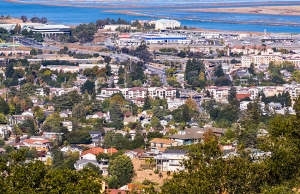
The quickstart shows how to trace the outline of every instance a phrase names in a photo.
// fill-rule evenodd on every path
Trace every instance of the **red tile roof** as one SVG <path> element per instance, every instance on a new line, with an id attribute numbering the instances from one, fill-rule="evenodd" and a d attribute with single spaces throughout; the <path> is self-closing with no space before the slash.
<path id="1" fill-rule="evenodd" d="M 109 153 L 107 154 L 113 153 L 117 153 L 119 151 L 117 149 L 113 148 L 108 148 L 110 149 L 105 149 L 105 153 Z"/>
<path id="2" fill-rule="evenodd" d="M 244 98 L 247 97 L 251 97 L 251 94 L 236 94 L 236 98 L 239 100 Z"/>
<path id="3" fill-rule="evenodd" d="M 88 154 L 99 155 L 97 154 L 104 153 L 108 153 L 106 154 L 114 153 L 118 152 L 118 150 L 114 148 L 104 149 L 100 147 L 95 147 L 97 148 L 93 148 L 85 151 L 83 152 L 82 152 L 81 156 Z"/>
<path id="4" fill-rule="evenodd" d="M 39 143 L 45 144 L 46 143 L 50 143 L 50 141 L 46 140 L 42 140 L 30 139 L 26 139 L 22 142 L 30 144 Z"/>
<path id="5" fill-rule="evenodd" d="M 97 148 L 94 148 L 87 150 L 83 152 L 82 152 L 81 156 L 85 155 L 91 153 L 89 154 L 98 155 L 100 153 L 104 153 L 104 149 L 99 147 L 95 147 Z"/>

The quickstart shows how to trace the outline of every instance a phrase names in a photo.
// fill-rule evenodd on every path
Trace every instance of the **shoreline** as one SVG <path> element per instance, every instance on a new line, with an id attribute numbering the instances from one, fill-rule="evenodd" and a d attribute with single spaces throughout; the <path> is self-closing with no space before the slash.
<path id="1" fill-rule="evenodd" d="M 254 6 L 265 5 L 271 2 L 270 1 L 252 2 L 231 2 L 227 3 L 221 2 L 214 3 L 216 2 L 195 3 L 195 2 L 191 3 L 191 5 L 174 4 L 152 5 L 151 4 L 139 5 L 135 2 L 137 1 L 129 0 L 126 4 L 123 2 L 117 2 L 121 5 L 89 5 L 89 3 L 83 3 L 86 1 L 82 0 L 77 2 L 79 3 L 71 3 L 75 1 L 69 0 L 65 0 L 59 1 L 62 3 L 57 3 L 49 0 L 45 0 L 42 2 L 38 2 L 34 1 L 30 2 L 29 1 L 13 0 L 5 0 L 5 2 L 8 2 L 20 4 L 30 4 L 37 5 L 52 6 L 73 7 L 96 8 L 102 8 L 106 9 L 115 8 L 167 8 L 184 9 L 188 10 L 189 8 L 193 8 L 196 6 L 200 7 L 207 6 L 217 6 L 245 8 Z M 300 2 L 293 1 L 277 2 L 273 2 L 271 1 L 272 4 L 277 5 L 289 5 L 291 6 L 296 5 L 300 5 Z M 99 2 L 101 3 L 112 3 L 112 1 L 108 0 L 104 1 Z M 209 9 L 219 9 L 217 8 L 206 8 Z"/>
<path id="2" fill-rule="evenodd" d="M 300 23 L 286 22 L 280 22 L 268 21 L 258 20 L 254 20 L 252 21 L 226 21 L 226 23 L 231 24 L 250 24 L 261 25 L 278 26 L 284 26 L 282 25 L 289 26 L 293 26 L 300 27 Z M 138 13 L 132 11 L 124 10 L 104 10 L 103 12 L 113 13 L 117 13 L 122 14 L 136 16 L 143 16 L 152 17 L 153 19 L 156 18 L 148 14 Z M 201 19 L 199 19 L 199 22 L 217 22 L 221 23 L 225 21 L 222 20 L 212 19 L 207 20 Z M 196 21 L 198 20 L 192 17 L 187 17 L 185 18 L 174 18 L 172 19 L 181 20 L 192 20 Z M 161 16 L 160 18 L 169 18 L 167 17 Z M 300 11 L 300 7 L 299 5 L 299 9 Z M 247 9 L 246 7 L 245 9 Z M 219 13 L 218 11 L 217 13 Z"/>
<path id="3" fill-rule="evenodd" d="M 247 14 L 266 15 L 273 15 L 292 16 L 300 16 L 300 6 L 260 6 L 256 7 L 247 7 L 227 8 L 219 8 L 199 9 L 186 9 L 186 11 L 197 12 L 219 13 L 230 13 Z"/>

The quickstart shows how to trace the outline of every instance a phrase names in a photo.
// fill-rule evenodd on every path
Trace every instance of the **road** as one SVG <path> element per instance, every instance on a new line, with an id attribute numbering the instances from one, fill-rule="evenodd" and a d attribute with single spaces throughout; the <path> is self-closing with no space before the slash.
<path id="1" fill-rule="evenodd" d="M 165 70 L 164 68 L 160 68 L 147 64 L 145 64 L 145 68 L 146 66 L 148 70 L 153 72 L 153 73 L 158 75 L 160 78 L 160 80 L 163 84 L 163 86 L 167 87 L 170 85 L 167 82 L 166 77 Z"/>

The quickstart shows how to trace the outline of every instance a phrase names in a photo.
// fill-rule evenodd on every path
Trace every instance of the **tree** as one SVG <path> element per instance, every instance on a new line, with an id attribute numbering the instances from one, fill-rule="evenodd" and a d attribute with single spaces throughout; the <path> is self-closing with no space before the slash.
<path id="1" fill-rule="evenodd" d="M 188 98 L 185 103 L 186 106 L 191 110 L 198 110 L 197 102 L 191 98 Z"/>
<path id="2" fill-rule="evenodd" d="M 109 98 L 110 104 L 120 104 L 118 105 L 123 106 L 125 102 L 125 99 L 123 95 L 121 94 L 123 93 L 116 93 L 112 95 L 111 96 L 110 100 Z"/>
<path id="3" fill-rule="evenodd" d="M 0 139 L 0 147 L 3 147 L 5 144 L 5 140 L 4 139 Z"/>
<path id="4" fill-rule="evenodd" d="M 34 108 L 33 106 L 34 116 L 40 124 L 41 123 L 44 121 L 45 118 L 45 115 L 42 109 L 43 108 L 38 107 L 40 106 L 35 106 Z"/>
<path id="5" fill-rule="evenodd" d="M 224 76 L 225 74 L 224 75 L 222 64 L 220 64 L 216 66 L 215 71 L 215 76 L 220 77 Z"/>
<path id="6" fill-rule="evenodd" d="M 121 129 L 123 126 L 123 114 L 119 104 L 113 104 L 109 110 L 110 114 L 110 118 L 112 122 L 112 125 L 111 126 L 116 128 L 117 129 Z"/>
<path id="7" fill-rule="evenodd" d="M 154 115 L 151 119 L 150 124 L 153 128 L 160 130 L 162 129 L 162 126 L 159 119 L 155 116 Z"/>
<path id="8" fill-rule="evenodd" d="M 109 64 L 111 61 L 111 57 L 107 56 L 105 56 L 104 59 L 104 63 Z"/>
<path id="9" fill-rule="evenodd" d="M 48 87 L 43 87 L 43 91 L 47 97 L 48 96 L 50 95 L 50 88 Z"/>
<path id="10" fill-rule="evenodd" d="M 30 55 L 37 55 L 37 50 L 33 48 L 32 48 L 30 52 Z"/>
<path id="11" fill-rule="evenodd" d="M 72 131 L 68 133 L 67 132 L 66 139 L 70 144 L 90 144 L 92 142 L 92 138 L 88 131 L 85 131 L 80 130 L 76 131 Z"/>
<path id="12" fill-rule="evenodd" d="M 266 170 L 261 163 L 254 163 L 247 157 L 233 157 L 225 159 L 221 157 L 222 153 L 218 146 L 218 139 L 210 132 L 204 134 L 204 143 L 200 143 L 192 146 L 189 150 L 189 159 L 183 163 L 185 170 L 174 173 L 172 179 L 167 179 L 163 184 L 161 193 L 172 193 L 176 194 L 183 193 L 252 193 L 250 192 L 259 193 L 261 186 L 266 182 Z"/>
<path id="13" fill-rule="evenodd" d="M 93 94 L 95 91 L 95 83 L 93 81 L 87 80 L 83 85 L 81 88 L 81 92 L 84 93 L 86 92 L 84 91 L 87 91 L 89 95 L 90 93 L 90 95 Z"/>
<path id="14" fill-rule="evenodd" d="M 63 156 L 63 152 L 61 151 L 60 150 L 58 146 L 56 145 L 54 145 L 51 149 L 52 164 L 53 168 L 55 168 L 61 166 L 63 163 L 64 158 Z"/>
<path id="15" fill-rule="evenodd" d="M 0 113 L 0 124 L 7 124 L 7 119 L 5 115 Z"/>
<path id="16" fill-rule="evenodd" d="M 188 122 L 191 121 L 191 117 L 189 113 L 189 109 L 187 105 L 184 105 L 182 111 L 182 119 L 184 122 Z"/>
<path id="17" fill-rule="evenodd" d="M 9 113 L 9 106 L 1 96 L 0 99 L 0 113 L 6 114 L 5 115 Z"/>
<path id="18" fill-rule="evenodd" d="M 89 169 L 95 173 L 99 175 L 101 175 L 102 174 L 100 168 L 97 166 L 91 163 L 89 163 L 83 168 L 85 169 Z"/>
<path id="19" fill-rule="evenodd" d="M 21 125 L 20 127 L 21 129 L 25 129 L 26 132 L 29 137 L 36 135 L 37 131 L 37 127 L 35 123 L 35 121 L 32 117 L 28 117 Z"/>
<path id="20" fill-rule="evenodd" d="M 29 19 L 24 15 L 22 17 L 21 15 L 21 19 L 24 23 L 25 22 Z"/>
<path id="21" fill-rule="evenodd" d="M 12 63 L 9 63 L 6 67 L 6 69 L 5 74 L 6 78 L 11 78 L 13 75 L 15 71 L 14 72 L 14 68 Z"/>
<path id="22" fill-rule="evenodd" d="M 85 107 L 81 104 L 77 104 L 73 107 L 72 112 L 72 117 L 77 118 L 75 119 L 80 119 L 85 117 L 86 115 L 86 111 Z"/>
<path id="23" fill-rule="evenodd" d="M 236 93 L 237 95 L 235 87 L 233 86 L 229 89 L 228 94 L 228 100 L 229 104 L 233 105 L 232 104 L 232 103 L 236 98 Z"/>
<path id="24" fill-rule="evenodd" d="M 131 182 L 133 177 L 134 173 L 133 165 L 131 160 L 128 156 L 124 155 L 119 155 L 121 156 L 117 156 L 114 160 L 110 161 L 108 168 L 108 172 L 110 177 L 108 184 L 109 188 L 118 188 Z"/>
<path id="25" fill-rule="evenodd" d="M 144 103 L 143 110 L 147 110 L 151 109 L 151 105 L 150 98 L 147 94 L 147 96 L 144 100 Z"/>

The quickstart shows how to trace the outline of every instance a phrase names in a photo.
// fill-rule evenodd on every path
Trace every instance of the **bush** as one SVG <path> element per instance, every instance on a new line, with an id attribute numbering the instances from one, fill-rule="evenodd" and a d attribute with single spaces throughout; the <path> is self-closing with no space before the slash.
<path id="1" fill-rule="evenodd" d="M 159 172 L 159 170 L 157 169 L 153 171 L 155 172 L 153 173 L 158 174 Z"/>

